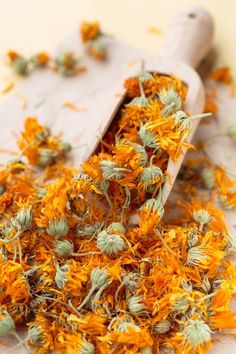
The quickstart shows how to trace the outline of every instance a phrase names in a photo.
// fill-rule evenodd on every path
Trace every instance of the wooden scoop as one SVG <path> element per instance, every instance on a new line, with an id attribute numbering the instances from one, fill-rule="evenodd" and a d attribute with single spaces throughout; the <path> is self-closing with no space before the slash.
<path id="1" fill-rule="evenodd" d="M 169 27 L 165 38 L 163 55 L 155 62 L 151 59 L 147 58 L 145 61 L 145 67 L 147 71 L 153 72 L 157 72 L 161 74 L 178 77 L 187 85 L 188 89 L 184 110 L 191 115 L 197 115 L 203 112 L 205 100 L 204 88 L 200 78 L 194 69 L 200 64 L 211 48 L 213 33 L 213 22 L 211 17 L 207 11 L 198 6 L 189 6 L 175 17 L 172 23 Z M 186 152 L 186 148 L 177 162 L 169 159 L 167 170 L 170 180 L 167 178 L 163 186 L 162 201 L 165 204 L 182 163 Z M 110 117 L 105 118 L 100 128 L 99 132 L 102 137 L 122 104 L 123 104 L 126 93 L 125 91 L 123 96 Z M 193 120 L 192 131 L 187 142 L 191 141 L 199 123 L 199 119 Z M 87 158 L 91 153 L 91 149 L 96 148 L 98 142 L 97 137 L 86 151 Z"/>

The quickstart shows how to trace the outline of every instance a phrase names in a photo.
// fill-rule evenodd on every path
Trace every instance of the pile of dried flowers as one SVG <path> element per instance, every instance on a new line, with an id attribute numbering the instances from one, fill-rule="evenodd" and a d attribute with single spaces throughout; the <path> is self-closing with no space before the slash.
<path id="1" fill-rule="evenodd" d="M 13 50 L 9 50 L 6 55 L 6 60 L 16 74 L 23 76 L 27 75 L 31 73 L 38 68 L 47 68 L 54 71 L 58 72 L 65 76 L 69 76 L 76 75 L 86 70 L 86 68 L 79 65 L 79 59 L 71 52 L 65 52 L 58 54 L 55 58 L 51 58 L 48 53 L 44 52 L 40 52 L 31 56 L 32 57 L 26 58 Z"/>
<path id="2" fill-rule="evenodd" d="M 159 353 L 165 351 L 171 353 L 205 353 L 210 347 L 212 334 L 221 329 L 236 328 L 236 322 L 230 308 L 230 301 L 235 291 L 236 281 L 235 267 L 226 257 L 232 253 L 232 242 L 223 218 L 223 211 L 214 208 L 212 193 L 207 200 L 197 199 L 196 190 L 186 191 L 188 184 L 183 183 L 183 190 L 188 193 L 189 201 L 179 198 L 177 205 L 181 215 L 169 224 L 160 219 L 164 212 L 160 187 L 168 176 L 166 170 L 168 159 L 178 159 L 184 147 L 192 147 L 185 142 L 191 130 L 191 118 L 183 109 L 187 88 L 177 79 L 143 71 L 138 76 L 126 80 L 127 101 L 101 143 L 97 152 L 76 171 L 64 165 L 66 156 L 72 149 L 71 145 L 62 141 L 32 117 L 26 119 L 25 128 L 18 140 L 20 155 L 0 171 L 1 248 L 0 273 L 0 337 L 9 334 L 17 335 L 16 328 L 28 328 L 27 338 L 22 343 L 40 354 L 45 354 L 55 349 L 57 353 L 71 354 L 78 353 Z M 225 197 L 224 203 L 235 208 L 235 194 L 232 202 L 230 187 L 232 183 L 224 172 L 204 161 L 206 169 L 202 172 L 201 183 Z M 192 159 L 184 168 L 179 177 L 195 181 L 197 161 Z M 130 216 L 137 212 L 141 221 L 137 225 L 130 224 Z"/>

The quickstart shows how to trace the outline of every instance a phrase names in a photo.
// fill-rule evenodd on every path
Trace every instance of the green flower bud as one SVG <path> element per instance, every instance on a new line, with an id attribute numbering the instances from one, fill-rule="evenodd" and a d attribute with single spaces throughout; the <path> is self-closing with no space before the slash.
<path id="1" fill-rule="evenodd" d="M 132 99 L 130 103 L 125 106 L 137 106 L 141 107 L 143 106 L 147 106 L 149 102 L 148 98 L 144 97 L 143 97 L 139 96 L 141 97 L 136 97 Z"/>
<path id="2" fill-rule="evenodd" d="M 182 332 L 184 336 L 186 339 L 187 344 L 191 346 L 193 350 L 197 348 L 199 345 L 203 345 L 205 343 L 209 342 L 211 338 L 211 334 L 212 332 L 207 324 L 202 320 L 195 319 L 195 320 L 190 319 L 188 324 L 184 329 Z"/>
<path id="3" fill-rule="evenodd" d="M 51 165 L 53 162 L 55 157 L 55 153 L 50 149 L 45 148 L 41 148 L 39 149 L 38 150 L 38 165 L 42 167 L 45 167 Z"/>
<path id="4" fill-rule="evenodd" d="M 28 336 L 27 336 L 29 341 L 34 344 L 39 346 L 43 344 L 44 341 L 42 331 L 42 327 L 39 325 L 32 325 L 34 326 L 30 326 L 28 330 Z"/>
<path id="5" fill-rule="evenodd" d="M 236 141 L 236 124 L 231 124 L 233 125 L 230 125 L 227 129 L 226 133 L 228 136 L 229 137 L 234 140 Z"/>
<path id="6" fill-rule="evenodd" d="M 125 322 L 122 322 L 117 326 L 115 330 L 121 332 L 129 332 L 127 331 L 131 328 L 134 329 L 138 332 L 139 332 L 141 331 L 140 327 L 133 323 L 124 321 Z"/>
<path id="7" fill-rule="evenodd" d="M 4 194 L 5 192 L 5 186 L 1 184 L 0 185 L 0 196 Z"/>
<path id="8" fill-rule="evenodd" d="M 83 337 L 83 342 L 80 344 L 79 349 L 79 354 L 93 354 L 95 352 L 95 348 L 93 344 L 89 342 L 84 338 Z"/>
<path id="9" fill-rule="evenodd" d="M 116 230 L 123 234 L 125 234 L 125 230 L 126 231 L 122 223 L 118 222 L 114 222 L 112 223 L 108 226 L 107 231 L 108 233 L 112 233 L 116 231 Z"/>
<path id="10" fill-rule="evenodd" d="M 193 212 L 193 216 L 194 222 L 195 220 L 198 224 L 203 225 L 208 224 L 210 222 L 211 218 L 211 217 L 208 211 L 204 209 L 199 209 L 201 210 L 194 210 Z"/>
<path id="11" fill-rule="evenodd" d="M 163 173 L 161 169 L 157 166 L 150 166 L 145 168 L 144 169 L 142 173 L 141 172 L 140 180 L 146 188 L 150 185 L 155 184 L 158 180 L 163 178 Z"/>
<path id="12" fill-rule="evenodd" d="M 139 210 L 142 210 L 140 211 L 146 210 L 147 212 L 155 214 L 156 212 L 161 218 L 164 214 L 164 207 L 160 197 L 156 198 L 158 199 L 154 198 L 148 199 L 142 206 Z"/>
<path id="13" fill-rule="evenodd" d="M 30 207 L 27 209 L 21 208 L 17 213 L 16 217 L 12 218 L 11 220 L 11 224 L 15 227 L 16 227 L 18 231 L 21 231 L 30 229 L 32 225 L 32 207 Z"/>
<path id="14" fill-rule="evenodd" d="M 4 336 L 8 334 L 9 334 L 15 330 L 15 324 L 12 318 L 6 310 L 4 310 L 0 309 L 0 336 Z"/>
<path id="15" fill-rule="evenodd" d="M 58 220 L 55 220 L 49 221 L 49 225 L 47 229 L 47 231 L 48 235 L 53 236 L 54 236 L 57 238 L 59 238 L 66 235 L 69 231 L 69 226 L 68 226 L 66 218 L 62 218 Z"/>
<path id="16" fill-rule="evenodd" d="M 38 188 L 37 191 L 37 195 L 39 199 L 41 199 L 47 194 L 47 190 L 42 188 Z"/>
<path id="17" fill-rule="evenodd" d="M 19 75 L 26 75 L 28 72 L 28 64 L 27 60 L 22 57 L 18 57 L 12 64 L 12 67 L 15 73 Z"/>
<path id="18" fill-rule="evenodd" d="M 140 128 L 138 134 L 144 146 L 145 146 L 156 149 L 160 147 L 159 143 L 158 143 L 156 135 L 153 133 L 148 131 L 147 126 L 141 123 Z"/>
<path id="19" fill-rule="evenodd" d="M 72 147 L 70 143 L 66 142 L 61 142 L 61 148 L 62 150 L 65 154 L 71 151 L 72 149 Z"/>
<path id="20" fill-rule="evenodd" d="M 103 177 L 105 180 L 114 179 L 119 179 L 123 178 L 124 174 L 125 173 L 123 172 L 128 170 L 124 168 L 117 167 L 116 163 L 110 160 L 103 160 L 100 162 L 101 170 L 102 168 Z"/>
<path id="21" fill-rule="evenodd" d="M 154 333 L 161 334 L 163 334 L 167 332 L 171 329 L 171 322 L 168 320 L 162 320 L 158 322 L 157 322 L 154 327 Z"/>
<path id="22" fill-rule="evenodd" d="M 109 234 L 105 231 L 101 231 L 98 235 L 97 240 L 97 247 L 103 252 L 111 256 L 111 255 L 115 255 L 125 249 L 125 243 L 124 241 L 119 235 L 115 234 Z"/>
<path id="23" fill-rule="evenodd" d="M 196 246 L 196 247 L 189 248 L 187 255 L 187 259 L 186 264 L 189 266 L 195 266 L 199 264 L 200 263 L 204 262 L 207 258 L 208 257 L 204 254 L 204 250 L 201 248 Z"/>
<path id="24" fill-rule="evenodd" d="M 69 265 L 65 265 L 61 267 L 60 268 L 59 264 L 56 259 L 54 259 L 54 263 L 56 268 L 55 282 L 57 286 L 59 289 L 63 289 L 66 281 L 67 279 L 67 273 L 70 267 Z"/>
<path id="25" fill-rule="evenodd" d="M 91 271 L 90 279 L 92 284 L 92 287 L 99 289 L 100 288 L 107 282 L 108 278 L 108 273 L 106 269 L 97 267 Z"/>
<path id="26" fill-rule="evenodd" d="M 145 149 L 142 145 L 130 142 L 128 142 L 126 143 L 134 147 L 135 152 L 140 155 L 139 160 L 140 158 L 140 164 L 141 166 L 145 166 L 147 163 L 148 159 L 148 155 Z"/>
<path id="27" fill-rule="evenodd" d="M 201 173 L 202 183 L 205 188 L 211 190 L 209 189 L 213 189 L 216 181 L 214 170 L 213 168 L 204 168 Z"/>
<path id="28" fill-rule="evenodd" d="M 133 295 L 135 296 L 131 296 L 128 301 L 128 310 L 133 314 L 138 314 L 145 311 L 146 309 L 145 305 L 139 302 L 143 299 L 142 298 L 141 296 L 137 296 Z"/>
<path id="29" fill-rule="evenodd" d="M 57 240 L 55 246 L 54 250 L 56 254 L 62 257 L 66 258 L 72 255 L 74 251 L 74 245 L 68 240 Z"/>
<path id="30" fill-rule="evenodd" d="M 162 115 L 164 116 L 168 116 L 175 112 L 176 112 L 181 109 L 182 104 L 181 99 L 179 95 L 174 89 L 173 86 L 172 86 L 167 89 L 162 89 L 159 94 L 159 96 L 161 103 L 163 103 L 165 106 L 162 111 Z"/>

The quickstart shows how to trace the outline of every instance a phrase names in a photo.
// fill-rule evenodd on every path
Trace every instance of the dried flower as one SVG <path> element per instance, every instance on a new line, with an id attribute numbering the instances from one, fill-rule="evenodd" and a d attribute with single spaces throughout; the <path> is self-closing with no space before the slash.
<path id="1" fill-rule="evenodd" d="M 0 336 L 4 336 L 8 334 L 9 334 L 15 330 L 15 324 L 12 318 L 6 310 L 2 310 L 1 308 L 0 313 Z"/>
<path id="2" fill-rule="evenodd" d="M 213 168 L 204 168 L 201 173 L 202 182 L 204 187 L 208 189 L 213 189 L 214 186 L 216 181 L 214 170 Z"/>
<path id="3" fill-rule="evenodd" d="M 185 337 L 188 344 L 194 349 L 195 349 L 200 345 L 210 341 L 210 335 L 211 331 L 209 327 L 203 320 L 198 319 L 192 320 L 194 319 L 190 319 L 188 325 L 184 328 L 183 333 L 184 337 Z"/>
<path id="4" fill-rule="evenodd" d="M 154 333 L 161 334 L 163 334 L 167 332 L 171 329 L 171 322 L 168 320 L 162 320 L 158 322 L 155 325 L 153 329 Z"/>
<path id="5" fill-rule="evenodd" d="M 17 213 L 16 217 L 11 219 L 11 222 L 13 226 L 17 228 L 18 231 L 24 231 L 30 229 L 32 224 L 32 207 L 30 207 L 26 209 L 25 208 L 21 208 Z"/>
<path id="6" fill-rule="evenodd" d="M 83 342 L 80 344 L 79 349 L 80 354 L 93 354 L 95 351 L 94 345 L 86 340 L 87 339 L 83 338 Z"/>
<path id="7" fill-rule="evenodd" d="M 202 229 L 203 226 L 208 224 L 210 222 L 211 218 L 210 214 L 209 213 L 206 209 L 202 209 L 198 210 L 194 210 L 193 213 L 193 219 L 200 225 L 200 229 Z"/>
<path id="8" fill-rule="evenodd" d="M 228 136 L 232 139 L 236 141 L 236 124 L 233 124 L 228 127 L 226 132 Z"/>
<path id="9" fill-rule="evenodd" d="M 205 255 L 204 249 L 203 249 L 199 246 L 200 247 L 195 246 L 197 247 L 193 247 L 189 248 L 187 255 L 187 265 L 192 266 L 196 265 L 206 260 L 207 258 L 206 253 Z"/>
<path id="10" fill-rule="evenodd" d="M 115 234 L 109 234 L 105 231 L 101 231 L 98 235 L 97 240 L 97 245 L 100 250 L 105 253 L 111 256 L 111 255 L 115 255 L 124 250 L 125 248 L 125 243 L 124 241 L 119 235 Z"/>
<path id="11" fill-rule="evenodd" d="M 163 89 L 161 90 L 159 94 L 159 96 L 161 103 L 162 103 L 166 106 L 162 109 L 162 115 L 164 116 L 168 116 L 171 114 L 180 110 L 182 105 L 181 99 L 178 93 L 174 90 L 173 86 L 172 86 L 167 89 L 169 90 Z"/>
<path id="12" fill-rule="evenodd" d="M 69 227 L 67 223 L 66 218 L 62 218 L 58 220 L 55 220 L 49 221 L 49 224 L 47 230 L 48 235 L 53 236 L 54 236 L 57 238 L 59 238 L 66 235 L 68 233 L 69 229 Z"/>
<path id="13" fill-rule="evenodd" d="M 146 308 L 144 304 L 140 303 L 142 300 L 142 298 L 143 297 L 134 295 L 135 296 L 131 296 L 128 300 L 128 307 L 129 311 L 133 314 L 137 314 L 146 311 Z"/>
<path id="14" fill-rule="evenodd" d="M 55 247 L 56 248 L 54 250 L 56 254 L 62 257 L 64 257 L 66 258 L 72 255 L 74 251 L 74 247 L 72 243 L 68 240 L 56 240 Z"/>
<path id="15" fill-rule="evenodd" d="M 124 176 L 124 172 L 128 170 L 117 166 L 116 163 L 110 160 L 104 160 L 100 162 L 101 170 L 102 168 L 103 177 L 105 180 L 114 179 L 120 179 Z"/>

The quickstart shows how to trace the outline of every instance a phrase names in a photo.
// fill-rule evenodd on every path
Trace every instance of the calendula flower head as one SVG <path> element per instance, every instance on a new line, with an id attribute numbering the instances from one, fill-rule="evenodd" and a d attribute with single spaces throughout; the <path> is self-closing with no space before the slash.
<path id="1" fill-rule="evenodd" d="M 135 324 L 131 322 L 126 321 L 122 321 L 115 329 L 120 332 L 129 332 L 127 331 L 131 328 L 137 331 L 140 331 L 141 330 L 140 327 Z"/>
<path id="2" fill-rule="evenodd" d="M 95 352 L 95 348 L 93 344 L 89 342 L 84 338 L 83 339 L 83 340 L 81 344 L 79 346 L 79 353 L 82 354 L 93 354 Z"/>
<path id="3" fill-rule="evenodd" d="M 193 212 L 193 216 L 194 222 L 195 220 L 198 224 L 202 225 L 205 225 L 209 223 L 211 219 L 211 217 L 209 213 L 206 209 L 201 209 L 197 210 L 194 210 Z"/>
<path id="4" fill-rule="evenodd" d="M 179 296 L 175 301 L 173 305 L 173 310 L 177 310 L 175 311 L 186 313 L 188 311 L 190 304 L 189 299 L 185 296 L 181 294 L 179 294 Z"/>
<path id="5" fill-rule="evenodd" d="M 94 224 L 90 225 L 91 224 L 83 225 L 85 226 L 79 224 L 77 227 L 77 235 L 80 236 L 84 237 L 95 234 L 96 233 L 100 231 L 102 227 L 103 223 L 99 222 L 95 222 Z"/>
<path id="6" fill-rule="evenodd" d="M 2 310 L 1 308 L 0 313 L 0 336 L 4 336 L 8 334 L 9 334 L 15 330 L 15 324 L 12 318 L 6 310 Z"/>
<path id="7" fill-rule="evenodd" d="M 191 346 L 195 350 L 198 346 L 210 341 L 210 337 L 211 331 L 209 327 L 203 320 L 199 319 L 190 319 L 188 325 L 184 328 L 183 332 L 182 332 L 186 340 L 187 344 Z"/>
<path id="8" fill-rule="evenodd" d="M 231 139 L 236 141 L 236 124 L 233 124 L 228 127 L 226 132 L 227 134 Z"/>
<path id="9" fill-rule="evenodd" d="M 156 135 L 152 132 L 149 132 L 146 124 L 142 124 L 141 122 L 140 128 L 138 132 L 138 134 L 144 146 L 151 147 L 149 148 L 154 148 L 156 149 L 160 147 L 160 143 L 159 145 Z"/>
<path id="10" fill-rule="evenodd" d="M 103 177 L 105 180 L 114 179 L 119 179 L 123 178 L 124 174 L 124 171 L 127 171 L 127 169 L 123 168 L 117 166 L 115 162 L 110 160 L 103 160 L 100 162 L 101 170 L 102 168 Z"/>
<path id="11" fill-rule="evenodd" d="M 63 289 L 66 281 L 67 281 L 67 273 L 70 267 L 69 265 L 64 265 L 61 267 L 60 268 L 59 264 L 55 258 L 54 259 L 54 264 L 56 268 L 55 282 L 57 286 L 59 289 Z"/>
<path id="12" fill-rule="evenodd" d="M 90 278 L 91 282 L 93 287 L 98 289 L 104 285 L 107 282 L 108 278 L 108 273 L 106 269 L 97 267 L 91 271 Z"/>
<path id="13" fill-rule="evenodd" d="M 97 245 L 100 250 L 105 253 L 111 256 L 111 255 L 115 255 L 124 250 L 125 248 L 125 243 L 123 239 L 117 234 L 110 234 L 105 231 L 102 231 L 98 234 L 97 239 Z"/>
<path id="14" fill-rule="evenodd" d="M 213 168 L 207 167 L 208 168 L 204 168 L 201 173 L 202 183 L 205 188 L 210 190 L 214 188 L 216 181 L 215 173 Z"/>
<path id="15" fill-rule="evenodd" d="M 166 106 L 162 109 L 162 115 L 164 116 L 168 116 L 171 114 L 180 110 L 182 105 L 181 98 L 178 93 L 174 90 L 173 86 L 171 86 L 166 90 L 167 89 L 162 89 L 159 94 L 159 96 L 161 103 L 162 103 Z"/>
<path id="16" fill-rule="evenodd" d="M 200 247 L 195 246 L 197 247 L 193 247 L 189 248 L 187 255 L 187 259 L 186 264 L 189 266 L 193 266 L 198 264 L 206 260 L 207 259 L 207 255 L 205 253 L 204 249 L 203 249 L 199 246 Z"/>
<path id="17" fill-rule="evenodd" d="M 55 248 L 54 249 L 55 253 L 61 257 L 67 258 L 68 257 L 72 255 L 74 251 L 74 246 L 71 241 L 67 240 L 56 240 L 55 244 Z"/>
<path id="18" fill-rule="evenodd" d="M 157 166 L 151 166 L 144 168 L 144 169 L 142 173 L 141 172 L 140 180 L 146 190 L 147 188 L 147 187 L 151 185 L 156 183 L 163 178 L 163 173 L 161 169 Z"/>
<path id="19" fill-rule="evenodd" d="M 198 232 L 199 231 L 195 229 L 191 229 L 188 231 L 187 238 L 187 244 L 190 249 L 192 247 L 195 246 L 198 241 L 199 237 Z"/>
<path id="20" fill-rule="evenodd" d="M 29 327 L 27 337 L 29 341 L 36 345 L 42 345 L 44 341 L 42 331 L 42 327 L 39 325 L 33 325 Z"/>
<path id="21" fill-rule="evenodd" d="M 77 59 L 73 52 L 65 52 L 60 54 L 54 59 L 55 69 L 63 75 L 66 76 L 71 76 L 76 74 L 77 72 L 78 74 L 78 57 Z"/>
<path id="22" fill-rule="evenodd" d="M 161 199 L 160 192 L 159 195 L 157 198 L 153 198 L 146 200 L 146 201 L 139 210 L 142 211 L 144 210 L 150 213 L 155 214 L 157 213 L 161 218 L 164 214 L 164 207 L 162 202 Z"/>
<path id="23" fill-rule="evenodd" d="M 83 42 L 87 42 L 92 40 L 96 38 L 101 34 L 99 22 L 82 22 L 81 24 L 80 31 L 81 37 Z"/>
<path id="24" fill-rule="evenodd" d="M 192 284 L 193 283 L 186 281 L 184 278 L 181 282 L 181 285 L 184 290 L 191 293 L 193 289 Z"/>
<path id="25" fill-rule="evenodd" d="M 66 142 L 61 142 L 61 148 L 62 152 L 66 154 L 72 150 L 72 147 L 70 143 Z"/>
<path id="26" fill-rule="evenodd" d="M 125 234 L 125 230 L 126 232 L 125 228 L 122 223 L 118 222 L 114 222 L 112 223 L 108 226 L 107 231 L 108 233 L 112 233 L 116 231 L 118 231 L 123 234 Z"/>
<path id="27" fill-rule="evenodd" d="M 102 36 L 99 37 L 94 39 L 86 43 L 86 47 L 87 51 L 90 55 L 96 59 L 101 60 L 102 60 L 106 59 L 107 53 L 107 46 Z"/>
<path id="28" fill-rule="evenodd" d="M 13 71 L 18 75 L 22 75 L 23 76 L 28 74 L 28 61 L 23 57 L 18 57 L 17 59 L 13 61 L 12 66 Z"/>
<path id="29" fill-rule="evenodd" d="M 60 218 L 62 219 L 54 220 L 49 221 L 49 224 L 47 230 L 48 235 L 53 236 L 54 236 L 57 238 L 59 238 L 66 235 L 67 234 L 69 230 L 69 226 L 68 226 L 66 218 Z"/>
<path id="30" fill-rule="evenodd" d="M 47 190 L 42 188 L 38 188 L 37 191 L 37 196 L 40 200 L 41 199 L 47 194 Z"/>
<path id="31" fill-rule="evenodd" d="M 0 196 L 4 194 L 5 192 L 5 186 L 1 184 L 0 185 Z"/>
<path id="32" fill-rule="evenodd" d="M 133 295 L 135 296 L 131 296 L 128 300 L 128 310 L 133 314 L 137 314 L 146 311 L 146 306 L 141 302 L 142 300 L 142 296 L 141 296 Z"/>
<path id="33" fill-rule="evenodd" d="M 141 96 L 140 97 L 136 97 L 132 99 L 130 103 L 127 104 L 127 106 L 138 106 L 143 107 L 141 106 L 146 106 L 150 103 L 149 102 L 148 98 L 146 98 L 143 88 L 142 83 L 142 81 L 139 77 L 139 86 L 141 94 Z"/>
<path id="34" fill-rule="evenodd" d="M 234 208 L 234 206 L 229 203 L 228 200 L 227 196 L 223 194 L 220 194 L 218 197 L 220 203 L 222 207 L 226 210 L 230 210 Z"/>
<path id="35" fill-rule="evenodd" d="M 21 231 L 30 229 L 32 225 L 32 207 L 28 207 L 30 208 L 21 208 L 17 213 L 16 217 L 12 218 L 11 220 L 11 224 L 15 227 L 16 227 L 18 231 Z"/>
<path id="36" fill-rule="evenodd" d="M 41 52 L 36 54 L 35 54 L 31 56 L 30 61 L 33 65 L 35 67 L 43 67 L 47 65 L 50 59 L 50 56 L 45 52 Z"/>
<path id="37" fill-rule="evenodd" d="M 211 284 L 207 276 L 204 276 L 201 286 L 201 289 L 206 293 L 208 293 L 211 289 Z"/>
<path id="38" fill-rule="evenodd" d="M 171 323 L 170 321 L 166 319 L 167 320 L 162 320 L 158 322 L 155 324 L 153 329 L 154 333 L 161 334 L 163 334 L 167 332 L 171 329 Z"/>
<path id="39" fill-rule="evenodd" d="M 141 166 L 145 166 L 147 163 L 148 159 L 148 155 L 145 149 L 142 145 L 130 142 L 127 142 L 127 144 L 129 144 L 134 147 L 135 152 L 141 157 L 139 157 L 140 165 Z"/>
<path id="40" fill-rule="evenodd" d="M 55 156 L 55 152 L 53 150 L 46 148 L 39 148 L 38 151 L 38 165 L 42 167 L 45 167 L 51 165 L 53 163 Z"/>

